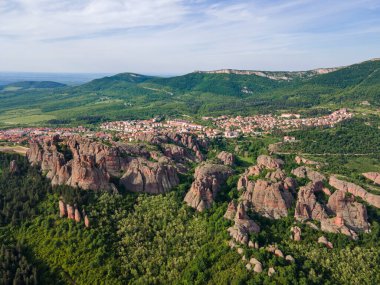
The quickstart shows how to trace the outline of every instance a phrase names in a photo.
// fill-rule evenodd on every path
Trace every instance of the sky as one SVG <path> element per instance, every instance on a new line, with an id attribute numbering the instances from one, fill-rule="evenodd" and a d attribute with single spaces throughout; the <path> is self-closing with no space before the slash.
<path id="1" fill-rule="evenodd" d="M 380 0 L 223 0 L 219 1 L 203 0 L 0 0 L 0 71 L 104 73 L 134 72 L 143 74 L 166 75 L 183 74 L 198 70 L 212 70 L 226 68 L 257 70 L 307 70 L 315 68 L 348 65 L 380 56 Z"/>

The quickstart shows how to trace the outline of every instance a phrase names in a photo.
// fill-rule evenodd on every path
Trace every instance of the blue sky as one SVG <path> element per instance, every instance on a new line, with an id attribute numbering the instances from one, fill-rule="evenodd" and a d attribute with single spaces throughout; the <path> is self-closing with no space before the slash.
<path id="1" fill-rule="evenodd" d="M 200 0 L 0 0 L 0 71 L 75 72 L 108 72 L 113 73 L 130 71 L 148 74 L 179 74 L 200 70 L 209 70 L 225 68 L 264 70 L 303 70 L 315 68 L 345 65 L 380 56 L 380 0 L 374 0 L 226 0 L 220 1 Z"/>

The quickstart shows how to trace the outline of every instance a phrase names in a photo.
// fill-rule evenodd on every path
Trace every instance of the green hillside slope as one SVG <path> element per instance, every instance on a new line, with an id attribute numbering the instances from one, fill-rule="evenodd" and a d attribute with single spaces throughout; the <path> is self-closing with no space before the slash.
<path id="1" fill-rule="evenodd" d="M 97 79 L 83 85 L 74 87 L 66 87 L 50 83 L 28 83 L 24 82 L 8 86 L 7 92 L 0 92 L 0 124 L 7 125 L 23 124 L 25 120 L 18 120 L 19 115 L 27 116 L 21 110 L 27 110 L 33 118 L 33 124 L 56 119 L 68 122 L 80 122 L 83 117 L 91 117 L 96 116 L 96 121 L 107 120 L 151 117 L 155 115 L 179 115 L 184 114 L 191 115 L 250 114 L 260 112 L 272 112 L 278 110 L 310 108 L 331 105 L 337 106 L 356 107 L 363 101 L 368 101 L 372 107 L 380 105 L 380 60 L 373 60 L 349 66 L 324 74 L 314 71 L 299 73 L 263 73 L 263 77 L 253 74 L 249 75 L 194 72 L 186 75 L 167 78 L 154 77 L 130 73 L 124 73 L 113 76 Z"/>

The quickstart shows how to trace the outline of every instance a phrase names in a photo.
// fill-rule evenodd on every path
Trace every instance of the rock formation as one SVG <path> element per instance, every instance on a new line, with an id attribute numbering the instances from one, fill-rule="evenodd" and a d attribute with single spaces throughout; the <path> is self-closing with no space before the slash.
<path id="1" fill-rule="evenodd" d="M 278 169 L 283 167 L 284 163 L 282 160 L 273 158 L 273 157 L 265 155 L 260 155 L 257 159 L 257 164 L 261 169 L 261 167 L 274 170 Z"/>
<path id="2" fill-rule="evenodd" d="M 221 151 L 217 156 L 218 159 L 223 162 L 224 165 L 228 165 L 231 166 L 235 164 L 235 156 L 231 153 L 225 151 Z"/>
<path id="3" fill-rule="evenodd" d="M 183 149 L 175 146 L 168 151 L 166 148 L 161 156 L 155 153 L 154 154 L 158 161 L 153 161 L 151 154 L 144 146 L 123 144 L 119 143 L 112 146 L 108 146 L 79 136 L 74 136 L 66 140 L 61 140 L 57 137 L 48 138 L 43 141 L 34 141 L 30 142 L 30 148 L 27 154 L 29 160 L 31 164 L 41 166 L 41 170 L 46 173 L 46 177 L 51 180 L 52 185 L 60 185 L 65 184 L 74 187 L 78 187 L 86 190 L 89 189 L 97 191 L 104 190 L 114 192 L 118 191 L 115 186 L 111 181 L 111 176 L 120 178 L 121 185 L 128 190 L 135 192 L 143 192 L 155 194 L 160 193 L 164 193 L 179 184 L 176 165 L 172 165 L 171 158 L 164 155 L 165 153 L 172 157 L 181 156 Z"/>
<path id="4" fill-rule="evenodd" d="M 144 159 L 138 158 L 132 160 L 128 165 L 125 172 L 119 182 L 128 190 L 133 192 L 137 192 L 154 194 L 158 194 L 165 193 L 174 187 L 179 184 L 179 179 L 175 167 L 171 166 L 170 164 L 166 164 L 158 162 L 152 162 Z"/>
<path id="5" fill-rule="evenodd" d="M 228 207 L 226 213 L 224 214 L 224 218 L 231 220 L 235 220 L 234 219 L 236 215 L 237 210 L 237 206 L 235 201 L 231 201 L 228 205 Z"/>
<path id="6" fill-rule="evenodd" d="M 12 174 L 17 174 L 19 171 L 19 169 L 16 161 L 14 160 L 13 160 L 10 162 L 9 171 Z"/>
<path id="7" fill-rule="evenodd" d="M 277 219 L 287 216 L 288 210 L 291 206 L 293 199 L 291 194 L 284 186 L 284 182 L 272 182 L 260 179 L 256 181 L 256 182 L 252 191 L 246 191 L 243 196 L 244 203 L 250 207 L 256 212 L 266 217 Z"/>
<path id="8" fill-rule="evenodd" d="M 300 178 L 307 178 L 315 183 L 320 182 L 326 181 L 326 177 L 325 176 L 309 167 L 305 166 L 301 166 L 297 168 L 293 170 L 292 169 L 292 174 Z"/>
<path id="9" fill-rule="evenodd" d="M 248 244 L 249 240 L 249 234 L 254 233 L 258 233 L 260 230 L 259 226 L 252 220 L 249 217 L 246 213 L 244 204 L 243 203 L 239 203 L 236 214 L 234 220 L 235 224 L 231 227 L 228 230 L 228 231 L 233 239 L 234 238 L 237 242 L 244 244 Z"/>
<path id="10" fill-rule="evenodd" d="M 204 163 L 206 164 L 202 164 L 196 168 L 194 176 L 195 180 L 192 184 L 190 189 L 186 195 L 184 201 L 190 206 L 199 211 L 203 211 L 211 206 L 217 194 L 220 190 L 222 186 L 226 181 L 229 176 L 234 172 L 228 167 L 223 165 Z"/>
<path id="11" fill-rule="evenodd" d="M 345 194 L 346 192 L 350 193 L 356 197 L 359 197 L 365 201 L 369 204 L 375 207 L 380 208 L 380 195 L 375 195 L 371 193 L 368 193 L 366 190 L 359 186 L 353 183 L 347 182 L 339 179 L 335 176 L 331 176 L 329 182 L 329 184 L 335 188 L 344 192 Z"/>
<path id="12" fill-rule="evenodd" d="M 354 201 L 353 197 L 346 197 L 345 193 L 339 190 L 333 193 L 330 197 L 328 203 L 328 207 L 336 216 L 335 224 L 337 225 L 341 224 L 345 225 L 356 232 L 361 231 L 369 231 L 369 224 L 367 220 L 367 214 L 366 207 L 360 203 Z"/>
<path id="13" fill-rule="evenodd" d="M 317 168 L 320 164 L 320 163 L 300 156 L 296 156 L 295 158 L 295 162 L 298 164 L 313 165 L 317 166 Z"/>
<path id="14" fill-rule="evenodd" d="M 65 203 L 61 200 L 59 200 L 59 205 L 60 217 L 63 218 L 61 217 L 65 217 L 67 216 L 67 212 Z"/>
<path id="15" fill-rule="evenodd" d="M 295 226 L 291 228 L 291 239 L 295 241 L 300 241 L 301 239 L 301 235 L 302 231 L 301 230 L 298 226 Z"/>
<path id="16" fill-rule="evenodd" d="M 327 238 L 323 236 L 321 236 L 320 238 L 319 236 L 318 243 L 324 244 L 327 248 L 333 249 L 331 248 L 333 248 L 333 244 L 327 240 Z"/>
<path id="17" fill-rule="evenodd" d="M 303 221 L 311 219 L 314 220 L 321 220 L 327 218 L 328 216 L 323 206 L 318 202 L 314 193 L 318 187 L 317 185 L 312 182 L 303 187 L 301 187 L 298 193 L 297 201 L 295 211 L 295 216 L 296 220 Z"/>
<path id="18" fill-rule="evenodd" d="M 376 184 L 380 185 L 380 173 L 378 172 L 369 172 L 361 174 L 366 178 L 374 182 L 374 184 Z"/>

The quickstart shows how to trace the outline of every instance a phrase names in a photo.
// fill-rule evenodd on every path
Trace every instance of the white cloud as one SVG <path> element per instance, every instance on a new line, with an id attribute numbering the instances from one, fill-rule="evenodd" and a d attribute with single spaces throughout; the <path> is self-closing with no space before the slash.
<path id="1" fill-rule="evenodd" d="M 373 0 L 320 1 L 304 0 L 271 1 L 257 0 L 226 0 L 220 1 L 200 0 L 22 0 L 0 0 L 0 70 L 103 72 L 113 72 L 132 71 L 146 73 L 160 73 L 189 72 L 196 69 L 210 69 L 228 67 L 254 69 L 301 69 L 344 64 L 358 60 L 376 56 L 379 39 L 374 41 L 373 36 L 378 35 L 380 20 L 376 16 L 379 12 L 380 6 Z M 361 41 L 352 42 L 352 37 L 360 37 Z"/>

